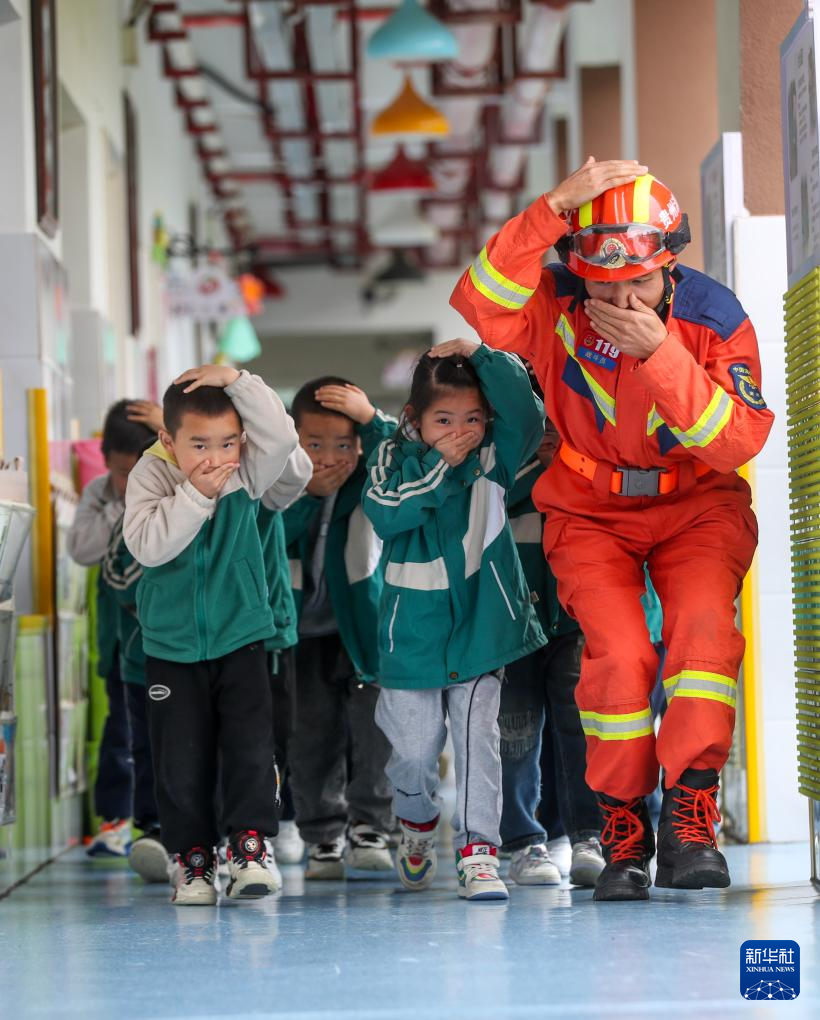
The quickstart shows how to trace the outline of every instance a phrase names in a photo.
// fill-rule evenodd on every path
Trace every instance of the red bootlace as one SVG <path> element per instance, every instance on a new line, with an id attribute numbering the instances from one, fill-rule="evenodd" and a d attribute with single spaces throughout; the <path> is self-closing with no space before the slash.
<path id="1" fill-rule="evenodd" d="M 611 805 L 601 800 L 600 805 L 605 817 L 605 823 L 602 830 L 601 843 L 608 847 L 612 847 L 610 857 L 612 862 L 635 859 L 641 856 L 639 847 L 644 835 L 644 826 L 637 813 L 639 798 L 622 805 Z"/>
<path id="2" fill-rule="evenodd" d="M 692 789 L 678 784 L 677 789 L 682 796 L 675 795 L 674 802 L 676 806 L 673 810 L 673 828 L 679 840 L 683 843 L 699 843 L 718 849 L 713 824 L 722 820 L 716 804 L 717 785 L 703 790 Z"/>

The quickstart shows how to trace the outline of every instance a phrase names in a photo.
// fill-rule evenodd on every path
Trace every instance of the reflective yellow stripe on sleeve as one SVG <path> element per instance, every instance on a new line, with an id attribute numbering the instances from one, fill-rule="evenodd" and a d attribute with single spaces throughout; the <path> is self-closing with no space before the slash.
<path id="1" fill-rule="evenodd" d="M 472 264 L 469 272 L 472 283 L 482 295 L 502 307 L 517 310 L 524 307 L 534 292 L 534 288 L 526 288 L 505 277 L 492 266 L 488 257 L 486 247 L 484 247 Z"/>
<path id="2" fill-rule="evenodd" d="M 732 708 L 736 708 L 737 680 L 731 677 L 706 671 L 684 670 L 663 681 L 668 701 L 675 697 L 697 698 L 720 702 Z"/>
<path id="3" fill-rule="evenodd" d="M 684 430 L 669 426 L 671 432 L 680 442 L 685 447 L 694 447 L 705 448 L 719 435 L 729 422 L 732 415 L 733 403 L 728 393 L 718 386 L 713 396 L 703 413 L 691 428 Z"/>
<path id="4" fill-rule="evenodd" d="M 580 711 L 583 730 L 587 737 L 595 737 L 601 740 L 624 740 L 637 739 L 654 733 L 651 710 L 648 708 L 639 712 L 622 714 L 604 714 L 591 711 Z"/>

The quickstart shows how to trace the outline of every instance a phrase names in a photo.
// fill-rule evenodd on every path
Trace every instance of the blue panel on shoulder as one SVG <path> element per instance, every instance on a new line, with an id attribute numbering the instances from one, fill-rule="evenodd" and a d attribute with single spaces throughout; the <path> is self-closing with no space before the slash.
<path id="1" fill-rule="evenodd" d="M 675 446 L 680 445 L 679 441 L 673 434 L 667 425 L 664 424 L 659 427 L 656 433 L 659 448 L 661 455 L 665 455 Z"/>
<path id="2" fill-rule="evenodd" d="M 673 318 L 705 326 L 711 329 L 725 342 L 747 318 L 745 311 L 732 291 L 704 274 L 687 267 L 677 266 L 680 279 L 676 286 L 673 307 Z"/>
<path id="3" fill-rule="evenodd" d="M 579 278 L 574 274 L 562 263 L 549 263 L 547 267 L 554 279 L 557 298 L 571 297 L 575 295 L 579 285 Z"/>
<path id="4" fill-rule="evenodd" d="M 599 432 L 603 432 L 606 420 L 595 402 L 591 391 L 584 377 L 580 367 L 574 360 L 567 358 L 562 375 L 562 380 L 574 392 L 590 401 L 595 415 L 596 422 Z"/>

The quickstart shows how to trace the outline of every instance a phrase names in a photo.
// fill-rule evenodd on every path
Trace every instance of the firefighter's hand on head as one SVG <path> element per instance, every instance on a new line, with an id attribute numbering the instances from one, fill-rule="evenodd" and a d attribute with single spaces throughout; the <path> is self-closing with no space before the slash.
<path id="1" fill-rule="evenodd" d="M 593 200 L 610 188 L 629 183 L 647 172 L 648 167 L 633 160 L 617 160 L 597 161 L 591 155 L 582 167 L 577 170 L 546 195 L 547 201 L 557 215 L 579 207 L 585 203 Z"/>
<path id="2" fill-rule="evenodd" d="M 647 360 L 664 341 L 668 335 L 666 327 L 656 312 L 641 301 L 633 294 L 629 294 L 629 308 L 621 308 L 606 301 L 591 299 L 585 300 L 585 309 L 593 327 L 602 338 L 607 340 L 626 354 L 640 360 Z"/>

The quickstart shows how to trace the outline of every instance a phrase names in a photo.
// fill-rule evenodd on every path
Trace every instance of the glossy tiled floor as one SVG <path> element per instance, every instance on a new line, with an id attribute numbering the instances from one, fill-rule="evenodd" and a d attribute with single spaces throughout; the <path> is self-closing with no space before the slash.
<path id="1" fill-rule="evenodd" d="M 79 850 L 70 852 L 0 902 L 0 1016 L 3 1020 L 173 1018 L 277 1017 L 303 1020 L 336 1017 L 348 1020 L 510 1020 L 551 1017 L 820 1017 L 820 954 L 816 930 L 820 915 L 820 896 L 809 883 L 807 845 L 728 849 L 734 884 L 728 892 L 680 893 L 654 890 L 651 903 L 596 905 L 587 890 L 513 888 L 509 904 L 466 904 L 458 899 L 452 877 L 445 873 L 428 894 L 399 893 L 392 881 L 304 884 L 300 868 L 285 869 L 285 894 L 274 901 L 183 909 L 171 907 L 165 887 L 146 887 L 123 868 L 90 864 Z M 748 938 L 796 939 L 802 952 L 802 990 L 796 1002 L 752 1004 L 739 995 L 739 947 Z"/>

